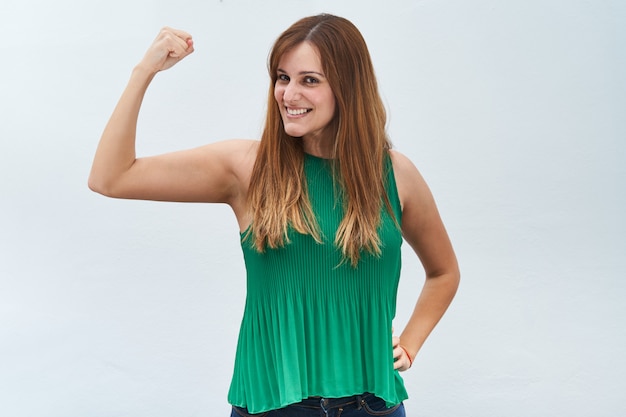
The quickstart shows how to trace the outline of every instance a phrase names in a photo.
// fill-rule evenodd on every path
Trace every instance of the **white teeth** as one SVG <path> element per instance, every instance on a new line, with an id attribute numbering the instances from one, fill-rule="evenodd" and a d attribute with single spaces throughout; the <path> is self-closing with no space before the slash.
<path id="1" fill-rule="evenodd" d="M 287 108 L 287 110 L 288 114 L 293 115 L 300 115 L 308 112 L 308 110 L 306 109 L 295 109 Z"/>

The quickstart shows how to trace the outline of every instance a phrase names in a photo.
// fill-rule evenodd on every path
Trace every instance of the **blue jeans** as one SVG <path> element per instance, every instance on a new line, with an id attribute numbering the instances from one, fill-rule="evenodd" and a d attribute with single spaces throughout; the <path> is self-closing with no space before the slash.
<path id="1" fill-rule="evenodd" d="M 363 395 L 340 398 L 330 399 L 316 397 L 308 398 L 299 403 L 293 404 L 281 409 L 273 410 L 258 414 L 248 414 L 247 409 L 234 406 L 232 408 L 231 417 L 364 417 L 371 416 L 406 417 L 404 406 L 402 403 L 390 408 L 386 407 L 385 401 L 371 394 L 363 394 Z"/>

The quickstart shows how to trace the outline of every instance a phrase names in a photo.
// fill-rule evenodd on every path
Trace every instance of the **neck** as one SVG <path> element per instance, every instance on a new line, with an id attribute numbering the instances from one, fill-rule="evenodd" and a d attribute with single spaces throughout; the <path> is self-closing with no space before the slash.
<path id="1" fill-rule="evenodd" d="M 302 138 L 303 149 L 305 153 L 322 158 L 331 159 L 335 157 L 335 146 L 334 139 L 326 135 L 322 136 L 321 135 L 313 137 L 306 136 Z"/>

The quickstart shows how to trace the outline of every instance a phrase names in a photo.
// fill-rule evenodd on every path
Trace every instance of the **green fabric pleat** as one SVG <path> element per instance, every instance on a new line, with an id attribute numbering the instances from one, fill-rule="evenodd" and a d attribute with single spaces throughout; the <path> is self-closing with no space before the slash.
<path id="1" fill-rule="evenodd" d="M 310 236 L 290 231 L 290 243 L 281 248 L 258 253 L 244 237 L 241 242 L 247 271 L 247 295 L 236 354 L 234 372 L 228 396 L 230 404 L 247 408 L 250 413 L 258 413 L 283 407 L 311 396 L 334 398 L 370 392 L 385 400 L 390 407 L 408 398 L 401 376 L 393 368 L 391 329 L 396 307 L 396 298 L 400 273 L 402 236 L 394 220 L 384 207 L 381 214 L 380 236 L 383 245 L 381 257 L 364 254 L 356 268 L 342 261 L 341 253 L 333 243 L 336 231 L 343 216 L 341 201 L 337 200 L 330 160 L 305 155 L 305 171 L 310 200 L 325 241 L 320 245 Z M 401 210 L 391 163 L 387 157 L 387 192 L 396 220 L 401 223 Z"/>

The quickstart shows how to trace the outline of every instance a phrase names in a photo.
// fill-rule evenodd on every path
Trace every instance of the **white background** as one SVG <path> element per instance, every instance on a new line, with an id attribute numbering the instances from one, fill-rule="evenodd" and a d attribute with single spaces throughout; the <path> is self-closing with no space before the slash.
<path id="1" fill-rule="evenodd" d="M 456 249 L 463 274 L 459 295 L 405 377 L 411 398 L 405 403 L 409 416 L 619 416 L 625 414 L 626 286 L 626 171 L 626 3 L 620 0 L 410 1 L 234 1 L 134 1 L 1 1 L 0 15 L 0 415 L 14 417 L 226 416 L 230 412 L 226 397 L 245 292 L 237 226 L 227 206 L 112 200 L 90 192 L 85 184 L 98 138 L 131 72 L 162 25 L 177 27 L 193 33 L 197 52 L 171 70 L 158 75 L 148 93 L 140 116 L 138 153 L 144 155 L 192 147 L 227 138 L 258 138 L 262 126 L 268 83 L 265 65 L 269 48 L 280 32 L 300 17 L 327 11 L 352 19 L 367 39 L 390 116 L 389 131 L 396 148 L 413 159 L 431 186 Z M 395 327 L 400 329 L 410 314 L 424 275 L 407 244 Z"/>

